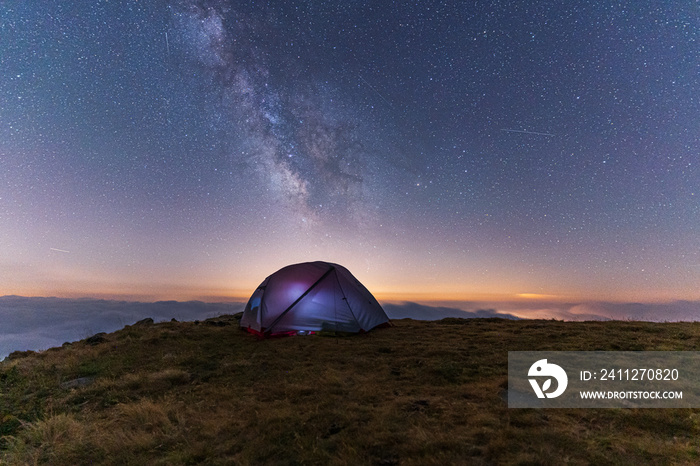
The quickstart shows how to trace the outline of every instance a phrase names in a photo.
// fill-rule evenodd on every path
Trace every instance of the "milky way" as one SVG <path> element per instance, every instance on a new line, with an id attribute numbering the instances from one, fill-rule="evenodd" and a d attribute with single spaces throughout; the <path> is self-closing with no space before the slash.
<path id="1" fill-rule="evenodd" d="M 181 53 L 203 68 L 208 90 L 221 98 L 219 111 L 242 142 L 240 153 L 231 153 L 234 160 L 304 221 L 319 223 L 323 219 L 337 220 L 344 217 L 359 219 L 366 213 L 366 179 L 372 176 L 369 160 L 377 153 L 369 153 L 359 133 L 359 124 L 342 110 L 343 102 L 335 102 L 325 83 L 305 77 L 293 58 L 275 62 L 255 46 L 256 38 L 278 34 L 269 17 L 262 21 L 248 17 L 221 3 L 186 2 L 171 7 L 174 32 L 180 40 Z"/>

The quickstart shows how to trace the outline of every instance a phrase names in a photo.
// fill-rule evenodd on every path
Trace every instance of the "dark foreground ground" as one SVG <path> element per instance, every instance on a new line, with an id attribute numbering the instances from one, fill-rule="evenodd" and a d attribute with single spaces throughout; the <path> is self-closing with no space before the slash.
<path id="1" fill-rule="evenodd" d="M 700 460 L 700 409 L 508 409 L 506 402 L 508 350 L 697 350 L 700 346 L 700 323 L 678 323 L 519 321 L 492 319 L 448 319 L 434 322 L 398 320 L 393 327 L 351 337 L 307 336 L 259 341 L 238 329 L 234 318 L 226 316 L 200 323 L 145 323 L 37 354 L 17 352 L 0 364 L 0 464 L 83 464 L 378 464 L 385 465 L 442 464 L 697 464 Z"/>

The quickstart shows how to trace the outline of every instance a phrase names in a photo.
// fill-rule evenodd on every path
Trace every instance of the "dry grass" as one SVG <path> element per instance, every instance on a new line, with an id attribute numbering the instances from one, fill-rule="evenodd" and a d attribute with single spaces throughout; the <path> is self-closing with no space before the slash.
<path id="1" fill-rule="evenodd" d="M 508 321 L 492 319 L 447 319 L 437 322 L 397 321 L 395 327 L 346 338 L 307 336 L 260 341 L 238 330 L 232 318 L 222 318 L 230 326 L 184 323 L 133 326 L 105 336 L 106 341 L 92 347 L 84 342 L 0 362 L 0 463 L 15 464 L 385 464 L 586 464 L 651 463 L 696 464 L 699 460 L 700 411 L 688 409 L 566 409 L 554 410 L 508 409 L 504 400 L 508 350 L 696 350 L 700 341 L 700 324 L 679 323 L 658 324 L 627 322 L 566 323 L 554 321 Z M 68 388 L 68 382 L 81 378 L 82 383 Z"/>

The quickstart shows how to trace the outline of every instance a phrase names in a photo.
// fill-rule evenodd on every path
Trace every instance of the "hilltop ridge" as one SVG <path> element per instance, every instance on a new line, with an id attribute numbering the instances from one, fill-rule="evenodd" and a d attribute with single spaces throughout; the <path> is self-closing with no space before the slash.
<path id="1" fill-rule="evenodd" d="M 700 341 L 700 323 L 584 322 L 447 318 L 440 321 L 397 320 L 394 327 L 349 337 L 301 336 L 261 341 L 238 329 L 235 316 L 223 316 L 199 322 L 142 322 L 39 353 L 17 351 L 0 364 L 0 461 L 10 464 L 348 464 L 466 464 L 521 463 L 558 464 L 565 460 L 573 464 L 650 462 L 695 463 L 700 453 L 696 440 L 700 432 L 697 409 L 507 409 L 507 352 L 517 350 L 696 350 Z"/>

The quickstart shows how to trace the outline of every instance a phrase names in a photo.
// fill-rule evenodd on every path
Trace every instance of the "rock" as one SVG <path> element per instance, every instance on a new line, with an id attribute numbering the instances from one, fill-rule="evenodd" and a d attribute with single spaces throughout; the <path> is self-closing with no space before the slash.
<path id="1" fill-rule="evenodd" d="M 421 399 L 417 399 L 419 400 L 415 400 L 407 407 L 407 411 L 419 412 L 423 412 L 427 408 L 431 405 L 430 404 L 429 400 Z"/>
<path id="2" fill-rule="evenodd" d="M 15 351 L 9 354 L 6 359 L 9 361 L 10 360 L 15 360 L 25 358 L 35 353 L 36 352 L 29 350 L 25 351 Z"/>
<path id="3" fill-rule="evenodd" d="M 321 437 L 322 438 L 326 439 L 338 433 L 343 430 L 344 427 L 341 425 L 336 423 L 332 423 Z"/>
<path id="4" fill-rule="evenodd" d="M 142 320 L 141 320 L 133 324 L 135 326 L 141 326 L 150 325 L 154 323 L 154 320 L 151 318 L 147 318 Z"/>
<path id="5" fill-rule="evenodd" d="M 74 379 L 69 381 L 63 382 L 59 385 L 61 389 L 66 389 L 77 388 L 86 386 L 90 385 L 94 382 L 95 378 L 93 377 L 79 377 L 81 378 Z"/>
<path id="6" fill-rule="evenodd" d="M 86 339 L 85 342 L 89 345 L 93 346 L 106 342 L 107 340 L 104 336 L 107 334 L 103 332 L 100 332 Z"/>
<path id="7" fill-rule="evenodd" d="M 215 326 L 220 327 L 227 326 L 231 324 L 228 322 L 217 320 L 206 320 L 204 323 L 207 325 Z"/>

